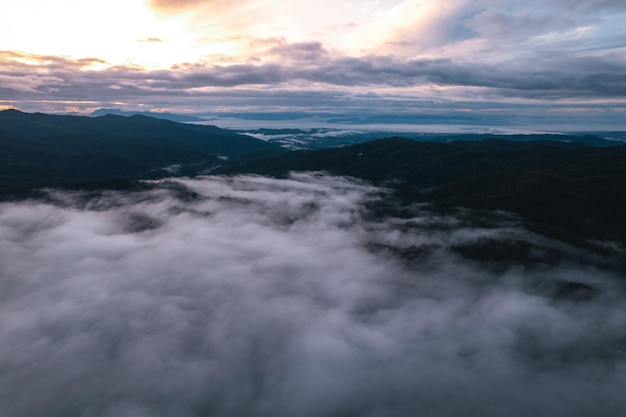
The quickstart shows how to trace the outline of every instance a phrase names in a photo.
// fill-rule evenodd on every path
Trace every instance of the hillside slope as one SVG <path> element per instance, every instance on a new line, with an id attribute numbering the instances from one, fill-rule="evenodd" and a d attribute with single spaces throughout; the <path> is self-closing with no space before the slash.
<path id="1" fill-rule="evenodd" d="M 0 111 L 0 194 L 31 187 L 116 178 L 155 178 L 177 174 L 192 175 L 212 169 L 222 164 L 224 159 L 274 154 L 282 151 L 279 146 L 211 126 L 189 125 L 137 115 L 130 117 L 110 115 L 96 118 L 75 116 L 59 116 L 36 113 L 32 114 L 12 110 Z"/>
<path id="2" fill-rule="evenodd" d="M 477 142 L 423 143 L 401 138 L 389 138 L 337 149 L 292 152 L 281 156 L 251 162 L 237 167 L 236 172 L 250 172 L 265 175 L 281 176 L 290 171 L 326 171 L 339 175 L 347 175 L 372 181 L 391 183 L 404 200 L 430 202 L 441 208 L 462 207 L 493 210 L 498 209 L 520 214 L 532 228 L 546 234 L 626 241 L 626 193 L 626 146 L 603 148 L 549 141 L 515 142 L 491 139 Z"/>

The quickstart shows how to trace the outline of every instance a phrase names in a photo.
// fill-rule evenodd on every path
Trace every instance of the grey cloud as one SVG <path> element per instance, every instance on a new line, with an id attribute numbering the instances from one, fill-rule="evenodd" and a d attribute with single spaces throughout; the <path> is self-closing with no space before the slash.
<path id="1" fill-rule="evenodd" d="M 410 86 L 434 84 L 445 86 L 482 87 L 493 89 L 496 94 L 500 88 L 503 96 L 510 97 L 534 95 L 537 99 L 543 96 L 554 97 L 587 97 L 592 96 L 621 97 L 626 94 L 625 62 L 596 57 L 580 58 L 529 55 L 526 63 L 504 62 L 497 64 L 478 64 L 473 62 L 444 59 L 427 59 L 408 61 L 399 61 L 384 57 L 371 57 L 367 59 L 340 59 L 314 70 L 297 72 L 301 77 L 338 85 L 385 85 Z"/>
<path id="2" fill-rule="evenodd" d="M 533 0 L 522 3 L 514 2 L 497 2 L 493 0 L 488 0 L 485 2 L 481 2 L 481 4 L 487 4 L 493 6 L 498 4 L 502 4 L 506 6 L 511 6 L 513 3 L 516 7 L 523 8 L 533 8 L 539 5 L 543 5 L 545 8 L 555 10 L 555 9 L 577 11 L 588 13 L 600 13 L 613 11 L 626 10 L 626 5 L 619 0 L 552 0 L 547 2 L 543 2 L 539 0 Z"/>
<path id="3" fill-rule="evenodd" d="M 299 174 L 283 180 L 254 177 L 215 177 L 161 182 L 153 191 L 126 194 L 115 192 L 87 195 L 49 190 L 50 201 L 0 204 L 0 338 L 0 414 L 39 416 L 189 417 L 194 416 L 393 416 L 408 415 L 611 416 L 624 414 L 626 315 L 623 286 L 615 274 L 575 263 L 589 255 L 520 230 L 514 217 L 491 213 L 490 226 L 472 224 L 472 214 L 464 211 L 444 216 L 415 207 L 411 218 L 377 217 L 364 207 L 390 199 L 385 191 L 359 182 L 316 174 Z M 452 248 L 484 239 L 502 242 L 521 240 L 565 254 L 561 262 L 495 269 L 461 258 Z M 552 285 L 574 281 L 594 288 L 594 295 L 585 301 L 555 297 Z"/>
<path id="4" fill-rule="evenodd" d="M 328 55 L 324 45 L 317 41 L 303 42 L 289 42 L 285 37 L 275 37 L 271 38 L 254 38 L 248 39 L 248 45 L 254 50 L 260 51 L 260 55 L 264 56 L 268 55 L 276 57 L 282 57 L 289 62 L 294 59 L 299 60 L 314 60 Z"/>
<path id="5" fill-rule="evenodd" d="M 509 41 L 519 42 L 523 42 L 538 35 L 552 32 L 556 30 L 572 30 L 576 28 L 575 23 L 566 16 L 556 16 L 544 14 L 535 14 L 530 11 L 514 14 L 508 14 L 499 10 L 486 10 L 468 19 L 466 24 L 474 29 L 478 33 L 479 31 L 481 36 L 500 43 L 505 39 Z"/>
<path id="6" fill-rule="evenodd" d="M 21 92 L 52 92 L 58 89 L 64 82 L 63 78 L 56 77 L 32 75 L 27 75 L 23 76 L 17 75 L 6 75 L 0 74 L 0 84 L 6 89 Z"/>
<path id="7" fill-rule="evenodd" d="M 345 57 L 332 57 L 327 54 L 319 43 L 306 43 L 273 46 L 273 51 L 285 58 L 281 63 L 239 64 L 224 66 L 204 64 L 181 64 L 169 70 L 147 71 L 135 68 L 119 66 L 100 71 L 79 71 L 90 62 L 60 60 L 50 63 L 42 56 L 40 65 L 29 65 L 13 61 L 0 75 L 4 77 L 25 77 L 32 80 L 40 80 L 29 91 L 11 92 L 9 83 L 0 88 L 7 98 L 17 97 L 32 98 L 40 91 L 40 98 L 68 98 L 75 99 L 129 96 L 203 94 L 193 89 L 242 86 L 275 86 L 306 85 L 310 83 L 324 84 L 330 87 L 376 86 L 444 86 L 485 88 L 485 93 L 511 98 L 618 98 L 626 96 L 626 61 L 617 57 L 603 57 L 599 56 L 575 57 L 556 51 L 531 53 L 519 60 L 485 63 L 465 60 L 439 59 L 404 60 L 387 56 Z M 41 78 L 40 71 L 43 66 L 47 69 L 46 77 Z M 45 87 L 53 87 L 59 90 L 47 91 Z"/>
<path id="8" fill-rule="evenodd" d="M 274 46 L 267 51 L 270 55 L 275 55 L 289 60 L 306 61 L 313 61 L 323 59 L 328 54 L 321 43 L 317 42 L 303 42 L 301 43 L 284 43 Z"/>
<path id="9" fill-rule="evenodd" d="M 624 31 L 620 24 L 626 12 L 623 2 L 617 1 L 507 1 L 480 0 L 471 2 L 463 1 L 449 2 L 446 8 L 440 9 L 424 27 L 424 23 L 412 25 L 399 29 L 388 38 L 380 50 L 390 49 L 400 55 L 412 54 L 418 51 L 425 51 L 438 56 L 460 56 L 471 54 L 487 60 L 493 59 L 498 60 L 505 55 L 510 59 L 523 59 L 524 55 L 533 51 L 566 50 L 574 57 L 582 51 L 570 45 L 573 40 L 587 44 L 587 52 L 603 53 L 607 50 L 603 39 L 612 35 L 620 35 L 624 39 Z M 436 22 L 431 29 L 431 21 Z M 582 29 L 586 33 L 577 33 Z"/>

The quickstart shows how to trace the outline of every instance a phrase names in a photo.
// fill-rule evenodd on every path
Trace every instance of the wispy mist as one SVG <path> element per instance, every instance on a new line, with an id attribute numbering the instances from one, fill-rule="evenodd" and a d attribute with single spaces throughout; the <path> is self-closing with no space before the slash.
<path id="1" fill-rule="evenodd" d="M 514 218 L 501 212 L 478 216 L 464 211 L 447 215 L 435 214 L 422 207 L 410 207 L 396 213 L 385 190 L 346 179 L 315 174 L 297 174 L 284 181 L 259 177 L 215 177 L 161 182 L 151 191 L 91 193 L 50 191 L 48 202 L 3 203 L 0 213 L 0 415 L 39 417 L 64 416 L 140 417 L 253 416 L 614 416 L 626 413 L 626 299 L 621 276 L 583 262 L 591 254 L 523 231 Z M 477 242 L 493 242 L 501 246 L 518 244 L 527 249 L 523 261 L 478 260 L 467 252 Z"/>

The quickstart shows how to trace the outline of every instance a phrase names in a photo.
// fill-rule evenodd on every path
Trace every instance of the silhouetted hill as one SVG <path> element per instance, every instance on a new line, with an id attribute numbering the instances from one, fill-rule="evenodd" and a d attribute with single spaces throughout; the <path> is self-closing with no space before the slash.
<path id="1" fill-rule="evenodd" d="M 464 141 L 445 143 L 421 142 L 400 138 L 389 138 L 336 149 L 291 152 L 277 157 L 253 161 L 237 168 L 237 172 L 250 172 L 266 175 L 281 176 L 290 171 L 321 170 L 340 175 L 348 175 L 380 183 L 392 184 L 398 191 L 398 195 L 407 200 L 430 202 L 441 208 L 462 206 L 479 209 L 502 209 L 520 214 L 534 230 L 572 240 L 578 237 L 587 238 L 626 240 L 626 146 L 606 148 L 551 141 L 516 142 L 493 139 L 471 142 Z"/>
<path id="2" fill-rule="evenodd" d="M 39 113 L 25 113 L 15 110 L 0 111 L 0 129 L 26 137 L 35 138 L 40 138 L 58 135 L 83 134 L 101 134 L 113 136 L 120 136 L 136 140 L 142 140 L 154 145 L 173 145 L 178 148 L 201 151 L 207 153 L 216 155 L 239 156 L 263 152 L 280 150 L 278 146 L 247 136 L 242 135 L 212 126 L 208 126 L 184 124 L 140 115 L 128 117 L 113 115 L 106 115 L 101 117 L 65 116 L 51 115 Z"/>
<path id="3" fill-rule="evenodd" d="M 155 178 L 177 174 L 193 175 L 222 165 L 225 158 L 237 158 L 271 154 L 282 152 L 279 146 L 210 126 L 189 125 L 142 116 L 127 117 L 111 115 L 95 118 L 76 116 L 59 116 L 37 113 L 31 114 L 12 110 L 0 111 L 0 194 L 6 194 L 13 191 L 38 186 L 64 184 L 80 181 L 103 180 L 119 177 L 126 178 Z"/>

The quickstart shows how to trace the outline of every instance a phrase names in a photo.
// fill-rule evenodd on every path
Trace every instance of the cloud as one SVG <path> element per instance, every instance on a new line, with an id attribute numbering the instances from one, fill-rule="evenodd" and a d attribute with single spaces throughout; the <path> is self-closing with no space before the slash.
<path id="1" fill-rule="evenodd" d="M 213 116 L 223 114 L 226 107 L 229 113 L 280 112 L 301 112 L 301 117 L 343 115 L 350 116 L 385 114 L 452 114 L 461 107 L 470 110 L 482 124 L 492 126 L 514 123 L 531 129 L 538 124 L 549 130 L 584 130 L 593 125 L 596 130 L 621 130 L 622 121 L 616 112 L 623 112 L 623 98 L 626 94 L 626 61 L 618 55 L 574 57 L 559 51 L 533 53 L 523 61 L 484 62 L 456 59 L 433 59 L 427 58 L 408 60 L 386 55 L 368 55 L 360 57 L 345 57 L 328 51 L 318 42 L 290 43 L 280 38 L 249 41 L 262 58 L 241 63 L 217 64 L 211 62 L 183 63 L 166 70 L 148 70 L 138 66 L 109 66 L 103 61 L 91 58 L 74 59 L 10 52 L 0 52 L 3 64 L 0 68 L 0 94 L 6 103 L 26 111 L 62 112 L 70 105 L 79 105 L 86 114 L 100 107 L 123 107 L 130 111 L 145 108 L 165 108 L 172 112 L 203 114 Z M 580 112 L 569 113 L 558 110 L 573 106 L 588 109 L 583 128 Z"/>
<path id="2" fill-rule="evenodd" d="M 200 7 L 207 7 L 212 9 L 223 10 L 245 2 L 248 0 L 233 0 L 226 2 L 215 0 L 149 0 L 152 7 L 158 10 L 168 12 L 173 12 Z"/>
<path id="3" fill-rule="evenodd" d="M 196 6 L 203 3 L 203 0 L 151 0 L 151 4 L 156 8 L 172 9 L 189 7 Z"/>
<path id="4" fill-rule="evenodd" d="M 279 57 L 280 59 L 290 61 L 303 61 L 314 62 L 325 58 L 328 54 L 328 53 L 320 42 L 309 42 L 293 43 L 289 44 L 285 40 L 281 40 L 277 45 L 273 46 L 268 50 L 267 49 L 266 54 Z"/>
<path id="5" fill-rule="evenodd" d="M 398 56 L 419 56 L 461 58 L 481 56 L 483 60 L 523 59 L 526 54 L 542 50 L 566 51 L 574 57 L 581 52 L 570 42 L 573 37 L 582 42 L 592 45 L 595 52 L 606 52 L 606 45 L 600 40 L 608 36 L 621 34 L 623 39 L 624 31 L 617 23 L 622 20 L 626 9 L 621 1 L 574 1 L 570 2 L 557 0 L 547 2 L 529 1 L 525 2 L 484 0 L 474 1 L 416 1 L 408 0 L 390 10 L 378 24 L 376 32 L 378 37 L 382 36 L 384 41 L 372 49 L 377 52 L 393 53 Z M 581 30 L 585 30 L 587 35 L 581 35 Z"/>
<path id="6" fill-rule="evenodd" d="M 389 12 L 388 17 L 394 24 L 386 30 L 392 31 L 383 44 L 384 49 L 399 47 L 403 51 L 410 50 L 414 53 L 439 48 L 468 36 L 474 36 L 464 27 L 463 22 L 468 4 L 466 1 L 445 1 L 441 2 L 429 1 L 405 1 Z"/>
<path id="7" fill-rule="evenodd" d="M 51 92 L 58 91 L 57 87 L 65 82 L 62 78 L 45 76 L 29 75 L 24 76 L 12 75 L 6 75 L 0 74 L 0 82 L 4 88 L 19 92 Z"/>
<path id="8" fill-rule="evenodd" d="M 405 87 L 428 86 L 482 88 L 494 95 L 542 99 L 567 98 L 618 98 L 626 95 L 626 61 L 613 57 L 572 57 L 557 53 L 531 55 L 532 64 L 520 65 L 515 61 L 495 63 L 483 63 L 464 60 L 442 59 L 427 59 L 403 60 L 388 56 L 338 57 L 328 55 L 320 44 L 314 43 L 278 44 L 270 46 L 269 53 L 282 57 L 280 61 L 223 65 L 206 63 L 180 64 L 169 70 L 148 71 L 139 67 L 118 66 L 99 71 L 81 71 L 86 66 L 101 62 L 90 59 L 75 61 L 59 58 L 48 62 L 49 57 L 27 56 L 32 61 L 27 63 L 13 59 L 6 67 L 10 69 L 0 75 L 11 76 L 38 77 L 45 67 L 47 74 L 45 80 L 66 80 L 62 94 L 76 98 L 89 94 L 92 98 L 104 94 L 103 86 L 116 85 L 128 85 L 128 94 L 139 91 L 146 95 L 168 93 L 179 94 L 201 88 L 248 86 L 280 86 L 322 84 L 340 87 L 369 86 L 380 87 Z"/>
<path id="9" fill-rule="evenodd" d="M 392 202 L 384 190 L 346 179 L 313 174 L 299 174 L 283 180 L 254 177 L 216 177 L 160 182 L 153 190 L 134 193 L 109 192 L 90 194 L 50 191 L 49 201 L 0 204 L 0 313 L 3 319 L 0 328 L 0 414 L 41 417 L 53 414 L 67 416 L 170 417 L 254 415 L 259 416 L 323 416 L 468 415 L 553 416 L 622 415 L 626 408 L 624 291 L 617 276 L 585 262 L 588 254 L 525 232 L 506 214 L 491 213 L 477 224 L 469 211 L 442 216 L 415 206 L 408 217 L 379 216 L 371 208 Z M 527 242 L 538 259 L 525 263 L 485 264 L 459 256 L 463 249 L 482 242 L 498 245 Z M 559 252 L 555 260 L 544 254 Z"/>

